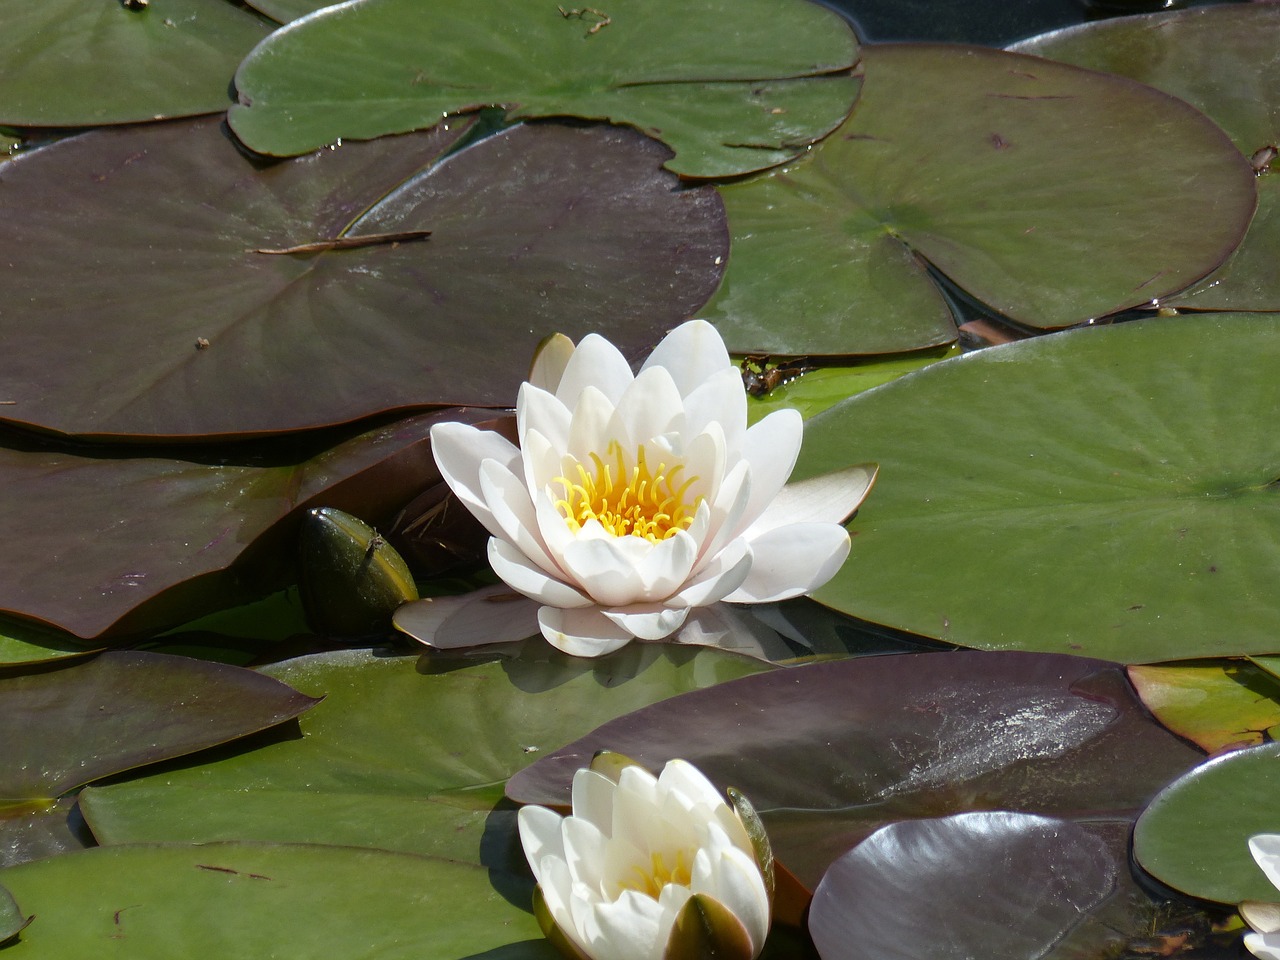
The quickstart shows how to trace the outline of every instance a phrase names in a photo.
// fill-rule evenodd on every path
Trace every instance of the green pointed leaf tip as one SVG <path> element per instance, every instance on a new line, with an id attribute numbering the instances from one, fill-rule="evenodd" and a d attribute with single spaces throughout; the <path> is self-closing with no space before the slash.
<path id="1" fill-rule="evenodd" d="M 991 49 L 921 44 L 878 44 L 863 50 L 864 85 L 850 118 L 803 159 L 763 177 L 724 187 L 734 248 L 722 286 L 704 315 L 718 323 L 734 351 L 867 354 L 918 349 L 952 341 L 956 334 L 949 309 L 925 267 L 931 265 L 980 302 L 1030 327 L 1057 328 L 1135 307 L 1182 289 L 1221 265 L 1244 237 L 1257 202 L 1253 170 L 1219 127 L 1182 101 L 1130 80 Z M 1151 167 L 1135 160 L 1149 154 L 1153 137 L 1180 144 L 1170 166 Z"/>
<path id="2" fill-rule="evenodd" d="M 351 514 L 329 507 L 319 507 L 306 511 L 299 540 L 301 597 L 310 625 L 319 632 L 342 636 L 358 636 L 390 631 L 392 614 L 401 604 L 419 599 L 411 572 L 397 551 L 370 526 Z"/>
<path id="3" fill-rule="evenodd" d="M 599 9 L 568 8 L 519 0 L 488 0 L 463 6 L 438 0 L 373 0 L 330 8 L 277 31 L 242 63 L 235 77 L 241 100 L 228 114 L 233 131 L 252 149 L 274 155 L 296 155 L 339 140 L 364 139 L 431 126 L 444 116 L 488 105 L 507 105 L 514 117 L 575 116 L 627 124 L 665 140 L 677 153 L 668 168 L 694 176 L 728 176 L 782 163 L 833 129 L 847 115 L 857 91 L 857 79 L 832 75 L 854 67 L 858 45 L 844 19 L 834 12 L 801 0 L 715 0 L 691 5 L 674 0 L 615 0 Z"/>
<path id="4" fill-rule="evenodd" d="M 28 3 L 23 0 L 0 0 L 0 125 L 66 127 L 128 123 L 219 112 L 230 106 L 229 80 L 240 60 L 271 31 L 262 20 L 230 3 L 201 0 L 151 0 L 140 9 L 127 3 L 56 0 Z"/>
<path id="5" fill-rule="evenodd" d="M 1280 472 L 1270 412 L 1280 408 L 1280 382 L 1268 374 L 1280 361 L 1275 316 L 1206 314 L 1087 329 L 993 348 L 940 364 L 844 403 L 808 421 L 796 479 L 870 459 L 880 463 L 878 487 L 850 524 L 853 552 L 834 579 L 814 593 L 815 600 L 855 616 L 966 646 L 1079 653 L 1131 663 L 1273 651 L 1280 631 L 1280 607 L 1270 572 L 1280 567 L 1280 511 L 1275 510 Z"/>
<path id="6" fill-rule="evenodd" d="M 713 897 L 698 892 L 690 897 L 678 912 L 661 960 L 752 960 L 754 954 L 750 936 L 741 920 L 730 910 Z"/>
<path id="7" fill-rule="evenodd" d="M 726 792 L 729 802 L 746 830 L 751 841 L 755 858 L 762 875 L 771 901 L 776 888 L 773 852 L 765 826 L 758 813 L 747 797 L 735 787 L 727 787 Z"/>

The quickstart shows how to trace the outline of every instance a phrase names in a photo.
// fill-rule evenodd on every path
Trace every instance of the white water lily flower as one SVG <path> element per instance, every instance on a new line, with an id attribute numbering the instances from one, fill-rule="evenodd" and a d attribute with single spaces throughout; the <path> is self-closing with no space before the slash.
<path id="1" fill-rule="evenodd" d="M 1240 913 L 1255 931 L 1245 935 L 1244 942 L 1249 951 L 1263 960 L 1280 960 L 1280 903 L 1247 902 L 1240 905 Z M 1260 834 L 1252 837 L 1248 842 L 1252 856 L 1274 886 L 1280 889 L 1280 834 Z"/>
<path id="2" fill-rule="evenodd" d="M 748 429 L 745 390 L 717 330 L 697 319 L 679 326 L 658 345 L 636 376 L 615 346 L 593 334 L 575 348 L 565 337 L 555 338 L 540 352 L 516 402 L 519 448 L 497 434 L 460 423 L 437 424 L 430 432 L 437 464 L 453 491 L 492 534 L 487 555 L 494 570 L 512 589 L 542 604 L 537 617 L 546 640 L 567 653 L 590 657 L 613 651 L 632 639 L 660 640 L 680 630 L 690 609 L 722 601 L 755 604 L 806 594 L 831 578 L 846 558 L 851 541 L 841 525 L 867 494 L 875 472 L 864 465 L 785 487 L 803 439 L 802 418 L 793 410 L 776 411 Z"/>
<path id="3" fill-rule="evenodd" d="M 599 960 L 659 960 L 668 955 L 698 956 L 713 944 L 715 955 L 750 960 L 759 954 L 770 926 L 771 892 L 751 839 L 740 817 L 696 767 L 682 760 L 671 760 L 657 778 L 639 766 L 624 766 L 615 781 L 591 768 L 577 770 L 572 785 L 572 815 L 565 817 L 541 806 L 525 806 L 518 813 L 519 833 L 541 894 L 540 919 L 549 936 L 565 952 Z"/>

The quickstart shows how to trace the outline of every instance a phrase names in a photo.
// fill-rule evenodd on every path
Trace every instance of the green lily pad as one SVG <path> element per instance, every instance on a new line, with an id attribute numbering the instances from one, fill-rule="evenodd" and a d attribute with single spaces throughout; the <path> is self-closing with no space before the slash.
<path id="1" fill-rule="evenodd" d="M 520 803 L 568 804 L 571 776 L 600 749 L 615 750 L 655 770 L 675 756 L 694 762 L 716 785 L 737 787 L 763 816 L 777 858 L 811 887 L 838 855 L 888 822 L 979 810 L 1007 810 L 1069 818 L 1102 819 L 1133 816 L 1157 790 L 1201 756 L 1149 719 L 1115 664 L 1063 656 L 965 651 L 868 657 L 798 666 L 729 682 L 673 698 L 612 721 L 517 773 L 507 784 L 507 795 Z"/>
<path id="2" fill-rule="evenodd" d="M 609 719 L 672 695 L 768 669 L 761 662 L 712 650 L 637 643 L 599 660 L 574 659 L 554 651 L 539 639 L 516 658 L 480 663 L 445 657 L 382 657 L 358 651 L 314 655 L 264 668 L 264 672 L 327 699 L 302 722 L 303 738 L 273 742 L 248 752 L 236 751 L 205 763 L 83 791 L 80 808 L 101 844 L 158 840 L 248 839 L 357 845 L 445 856 L 464 862 L 482 863 L 481 836 L 490 827 L 489 845 L 513 844 L 513 824 L 487 821 L 508 777 L 521 767 Z"/>
<path id="3" fill-rule="evenodd" d="M 1280 684 L 1274 676 L 1248 661 L 1213 661 L 1179 664 L 1129 666 L 1128 675 L 1146 706 L 1168 728 L 1196 744 L 1209 753 L 1263 743 L 1271 731 L 1280 732 Z"/>
<path id="4" fill-rule="evenodd" d="M 852 523 L 853 553 L 835 578 L 813 594 L 816 600 L 860 618 L 967 646 L 1081 653 L 1129 663 L 1274 651 L 1280 628 L 1280 608 L 1269 572 L 1280 567 L 1279 460 L 1274 451 L 1271 411 L 1280 408 L 1280 384 L 1268 374 L 1280 360 L 1277 319 L 1269 315 L 1208 314 L 1094 328 L 997 347 L 937 364 L 829 410 L 808 422 L 796 479 L 859 462 L 880 463 L 878 486 Z"/>
<path id="5" fill-rule="evenodd" d="M 673 0 L 614 0 L 598 9 L 498 0 L 463 5 L 435 0 L 366 0 L 325 10 L 277 31 L 244 61 L 235 75 L 241 102 L 228 113 L 232 129 L 251 149 L 271 155 L 297 155 L 339 140 L 364 139 L 428 127 L 447 115 L 504 105 L 513 119 L 569 115 L 630 125 L 663 140 L 676 152 L 667 168 L 692 177 L 733 176 L 785 162 L 834 129 L 846 117 L 858 90 L 856 78 L 830 75 L 849 70 L 857 60 L 857 42 L 844 20 L 833 12 L 799 0 L 710 0 L 692 5 Z M 725 25 L 732 23 L 732 42 L 725 42 Z"/>
<path id="6" fill-rule="evenodd" d="M 229 82 L 239 61 L 271 31 L 260 19 L 224 0 L 150 0 L 139 8 L 120 2 L 82 2 L 78 0 L 0 0 L 0 123 L 21 126 L 67 127 L 138 122 L 224 111 L 230 104 Z"/>
<path id="7" fill-rule="evenodd" d="M 270 957 L 279 960 L 314 960 L 318 957 L 390 960 L 469 957 L 504 948 L 502 956 L 520 960 L 553 960 L 531 913 L 509 903 L 491 884 L 486 870 L 471 865 L 384 851 L 300 845 L 232 843 L 201 845 L 144 845 L 90 850 L 6 869 L 0 878 L 35 921 L 21 933 L 21 955 L 48 960 L 109 955 L 150 960 L 191 960 L 210 957 Z"/>
<path id="8" fill-rule="evenodd" d="M 23 664 L 81 656 L 91 651 L 82 640 L 62 631 L 52 630 L 36 625 L 16 622 L 0 621 L 0 665 Z"/>
<path id="9" fill-rule="evenodd" d="M 24 154 L 0 168 L 0 301 L 24 305 L 0 314 L 0 416 L 24 425 L 76 435 L 221 436 L 279 432 L 351 421 L 385 411 L 439 404 L 511 405 L 539 340 L 557 329 L 575 338 L 601 331 L 630 355 L 642 353 L 711 296 L 728 255 L 722 205 L 712 188 L 680 189 L 675 177 L 659 168 L 668 151 L 632 131 L 544 124 L 508 129 L 436 164 L 471 122 L 266 165 L 247 159 L 214 119 L 96 131 Z"/>
<path id="10" fill-rule="evenodd" d="M 1255 834 L 1280 832 L 1277 822 L 1275 799 L 1280 788 L 1280 744 L 1271 743 L 1226 754 L 1208 761 L 1170 784 L 1155 798 L 1136 823 L 1133 856 L 1142 867 L 1165 884 L 1190 896 L 1231 904 L 1246 900 L 1275 901 L 1278 893 L 1249 853 L 1248 839 Z"/>
<path id="11" fill-rule="evenodd" d="M 280 23 L 286 23 L 329 6 L 333 6 L 345 0 L 254 0 L 249 5 Z"/>
<path id="12" fill-rule="evenodd" d="M 1187 101 L 1218 123 L 1247 157 L 1264 146 L 1280 144 L 1280 62 L 1274 54 L 1280 43 L 1280 8 L 1269 4 L 1232 4 L 1103 21 L 1054 32 L 1019 43 L 1013 49 L 1133 78 Z M 1241 247 L 1223 267 L 1186 291 L 1161 300 L 1165 305 L 1202 310 L 1280 310 L 1280 266 L 1274 252 L 1280 244 L 1280 176 L 1272 171 L 1259 177 L 1259 211 Z"/>
<path id="13" fill-rule="evenodd" d="M 488 413 L 454 408 L 374 429 L 316 455 L 276 454 L 283 461 L 265 465 L 249 460 L 213 463 L 157 457 L 96 457 L 45 449 L 19 450 L 0 447 L 0 478 L 9 495 L 0 503 L 0 609 L 58 627 L 82 638 L 120 637 L 179 624 L 206 613 L 257 597 L 292 577 L 297 530 L 303 512 L 311 506 L 334 506 L 381 524 L 424 486 L 440 479 L 429 448 L 429 427 L 442 419 L 481 421 Z"/>
<path id="14" fill-rule="evenodd" d="M 1242 239 L 1257 202 L 1252 169 L 1217 126 L 1181 101 L 1130 80 L 983 48 L 886 44 L 863 50 L 864 88 L 848 121 L 801 161 L 761 178 L 723 188 L 734 248 L 721 290 L 701 315 L 715 321 L 734 351 L 803 354 L 863 354 L 904 351 L 950 341 L 956 336 L 949 309 L 924 266 L 929 263 L 974 298 L 1009 318 L 1038 329 L 1067 326 L 1163 298 L 1217 269 Z M 1160 165 L 1134 162 L 1151 152 L 1153 139 L 1160 143 Z"/>

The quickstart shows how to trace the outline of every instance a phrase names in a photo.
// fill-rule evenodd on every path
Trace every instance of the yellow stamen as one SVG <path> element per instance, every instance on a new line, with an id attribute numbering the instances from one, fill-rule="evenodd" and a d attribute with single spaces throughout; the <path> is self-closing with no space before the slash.
<path id="1" fill-rule="evenodd" d="M 621 889 L 631 889 L 657 899 L 665 885 L 673 883 L 688 887 L 691 882 L 692 851 L 680 850 L 675 852 L 674 863 L 668 868 L 663 852 L 652 852 L 651 857 L 651 865 L 648 871 L 637 865 L 631 868 L 631 876 L 623 880 L 620 885 Z"/>
<path id="2" fill-rule="evenodd" d="M 690 527 L 702 498 L 687 499 L 688 490 L 699 478 L 693 477 L 680 481 L 685 465 L 660 462 L 655 470 L 650 468 L 644 444 L 639 446 L 634 466 L 628 471 L 621 444 L 611 440 L 607 454 L 613 462 L 607 463 L 595 452 L 589 456 L 595 472 L 589 472 L 585 464 L 578 462 L 568 471 L 576 477 L 562 476 L 553 480 L 564 489 L 564 497 L 554 504 L 575 533 L 591 520 L 596 520 L 613 536 L 633 535 L 658 542 Z"/>

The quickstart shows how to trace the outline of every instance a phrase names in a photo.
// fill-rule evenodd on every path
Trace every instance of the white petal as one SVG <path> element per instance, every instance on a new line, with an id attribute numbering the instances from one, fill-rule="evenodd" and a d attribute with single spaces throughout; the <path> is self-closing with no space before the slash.
<path id="1" fill-rule="evenodd" d="M 534 873 L 542 878 L 539 882 L 547 908 L 556 924 L 564 934 L 585 950 L 586 941 L 581 932 L 581 925 L 576 915 L 582 911 L 574 909 L 577 902 L 574 896 L 574 886 L 566 864 L 561 858 L 548 856 L 544 858 L 538 866 L 534 868 Z"/>
<path id="2" fill-rule="evenodd" d="M 1254 859 L 1273 886 L 1280 888 L 1280 834 L 1258 834 L 1251 837 L 1248 843 L 1249 849 Z"/>
<path id="3" fill-rule="evenodd" d="M 644 371 L 630 384 L 619 399 L 607 429 L 609 436 L 617 439 L 626 450 L 633 450 L 639 445 L 668 433 L 682 431 L 684 423 L 684 410 L 680 395 L 668 372 L 659 367 Z M 656 470 L 658 463 L 652 463 L 651 468 Z"/>
<path id="4" fill-rule="evenodd" d="M 633 378 L 630 366 L 614 345 L 599 335 L 590 334 L 580 342 L 567 364 L 556 391 L 556 397 L 570 408 L 575 406 L 582 391 L 589 385 L 597 387 L 615 404 Z"/>
<path id="5" fill-rule="evenodd" d="M 562 573 L 546 551 L 539 532 L 534 508 L 528 490 L 522 481 L 509 469 L 493 460 L 486 460 L 480 466 L 480 482 L 482 494 L 502 532 L 503 538 L 536 565 L 553 574 Z"/>
<path id="6" fill-rule="evenodd" d="M 553 487 L 551 491 L 543 490 L 538 492 L 535 498 L 535 512 L 540 536 L 549 554 L 560 569 L 564 569 L 563 557 L 565 549 L 578 538 L 570 528 L 565 518 L 553 504 L 553 496 L 558 490 Z"/>
<path id="7" fill-rule="evenodd" d="M 535 430 L 529 430 L 522 440 L 521 452 L 526 486 L 532 495 L 551 486 L 559 497 L 563 493 L 562 485 L 552 482 L 563 473 L 565 466 L 561 452 L 543 435 Z"/>
<path id="8" fill-rule="evenodd" d="M 594 910 L 600 939 L 591 945 L 591 954 L 598 960 L 658 960 L 666 943 L 659 941 L 662 908 L 656 900 L 628 889 L 616 901 L 595 905 Z"/>
<path id="9" fill-rule="evenodd" d="M 810 592 L 830 580 L 840 568 L 850 550 L 850 540 L 847 531 L 837 524 L 817 523 L 803 523 L 777 528 L 749 541 L 753 555 L 752 566 L 743 585 L 723 599 L 732 603 L 759 603 L 777 601 Z"/>
<path id="10" fill-rule="evenodd" d="M 461 596 L 430 598 L 403 604 L 393 613 L 393 624 L 397 629 L 418 641 L 438 649 L 448 649 L 518 641 L 539 633 L 537 618 L 538 604 L 504 585 L 494 585 Z"/>
<path id="11" fill-rule="evenodd" d="M 432 452 L 441 475 L 461 502 L 495 535 L 501 535 L 501 529 L 483 498 L 479 478 L 480 464 L 487 459 L 492 459 L 512 470 L 517 467 L 520 450 L 495 431 L 480 430 L 468 424 L 447 422 L 434 425 L 431 429 Z"/>
<path id="12" fill-rule="evenodd" d="M 624 536 L 585 536 L 586 530 L 566 546 L 563 551 L 562 563 L 571 578 L 598 603 L 604 606 L 624 606 L 643 599 L 643 583 L 638 568 L 656 545 L 642 537 Z"/>
<path id="13" fill-rule="evenodd" d="M 637 600 L 650 602 L 664 600 L 680 589 L 689 577 L 698 554 L 698 547 L 694 537 L 683 531 L 678 531 L 671 536 L 653 545 L 652 549 L 641 559 L 637 567 L 643 590 Z"/>
<path id="14" fill-rule="evenodd" d="M 703 431 L 709 423 L 716 423 L 723 431 L 727 449 L 736 455 L 742 449 L 747 425 L 747 401 L 741 373 L 736 367 L 730 366 L 714 374 L 685 397 L 685 432 L 690 435 L 695 435 Z"/>
<path id="15" fill-rule="evenodd" d="M 544 859 L 557 858 L 563 861 L 565 853 L 562 838 L 561 825 L 564 818 L 548 808 L 534 805 L 520 807 L 518 814 L 518 829 L 524 852 L 538 882 L 542 883 L 544 878 L 541 872 Z"/>
<path id="16" fill-rule="evenodd" d="M 688 580 L 667 602 L 673 607 L 701 607 L 718 602 L 741 587 L 749 575 L 753 560 L 753 552 L 744 538 L 738 538 L 701 565 L 696 576 Z"/>
<path id="17" fill-rule="evenodd" d="M 677 758 L 667 762 L 658 777 L 658 787 L 677 794 L 684 798 L 686 810 L 700 804 L 710 809 L 720 806 L 728 807 L 724 796 L 698 768 L 687 761 Z"/>
<path id="18" fill-rule="evenodd" d="M 753 536 L 789 523 L 802 522 L 825 522 L 843 524 L 864 500 L 873 485 L 878 468 L 875 464 L 863 464 L 787 484 L 748 529 L 748 535 Z"/>
<path id="19" fill-rule="evenodd" d="M 642 372 L 656 366 L 665 367 L 670 373 L 682 396 L 687 396 L 701 384 L 724 368 L 732 366 L 726 347 L 718 331 L 706 320 L 692 320 L 680 325 L 663 339 L 649 356 L 642 368 Z"/>
<path id="20" fill-rule="evenodd" d="M 583 391 L 573 411 L 565 453 L 588 468 L 588 473 L 595 473 L 590 455 L 595 454 L 607 463 L 613 462 L 608 454 L 608 426 L 615 410 L 614 406 L 600 389 L 594 386 L 587 386 Z"/>
<path id="21" fill-rule="evenodd" d="M 563 376 L 566 367 L 575 350 L 573 341 L 564 334 L 556 333 L 545 338 L 536 348 L 527 379 L 531 384 L 549 392 L 554 393 Z"/>
<path id="22" fill-rule="evenodd" d="M 691 884 L 694 893 L 708 893 L 727 908 L 742 922 L 750 937 L 754 951 L 759 952 L 767 935 L 770 922 L 770 905 L 767 890 L 759 870 L 753 858 L 735 847 L 706 849 L 699 851 Z"/>
<path id="23" fill-rule="evenodd" d="M 783 488 L 794 467 L 803 437 L 803 420 L 800 414 L 791 408 L 773 412 L 747 430 L 742 451 L 743 456 L 750 464 L 752 492 L 750 501 L 743 518 L 744 524 L 749 524 L 762 514 Z"/>
<path id="24" fill-rule="evenodd" d="M 604 896 L 604 871 L 609 840 L 605 833 L 595 824 L 588 820 L 575 816 L 563 819 L 562 830 L 564 857 L 574 881 L 582 884 L 599 896 Z"/>
<path id="25" fill-rule="evenodd" d="M 1238 912 L 1245 921 L 1255 932 L 1265 934 L 1275 934 L 1280 933 L 1280 903 L 1255 901 L 1244 901 L 1237 905 Z"/>
<path id="26" fill-rule="evenodd" d="M 723 429 L 718 423 L 712 422 L 697 434 L 686 438 L 682 452 L 684 466 L 684 480 L 694 479 L 687 492 L 688 497 L 701 497 L 707 502 L 713 502 L 718 499 L 727 464 L 726 441 Z"/>
<path id="27" fill-rule="evenodd" d="M 512 545 L 497 538 L 491 538 L 488 547 L 488 559 L 493 570 L 508 586 L 529 598 L 538 602 L 556 607 L 577 608 L 593 606 L 593 601 L 571 586 L 551 576 Z"/>
<path id="28" fill-rule="evenodd" d="M 748 462 L 740 460 L 725 475 L 715 499 L 711 504 L 711 517 L 708 536 L 703 540 L 701 557 L 694 569 L 696 574 L 734 539 L 738 538 L 747 526 L 746 515 L 752 497 L 753 483 Z"/>
<path id="29" fill-rule="evenodd" d="M 1263 960 L 1280 960 L 1280 935 L 1272 934 L 1249 933 L 1244 936 L 1244 945 L 1253 955 Z"/>
<path id="30" fill-rule="evenodd" d="M 544 637 L 552 646 L 572 656 L 585 657 L 596 657 L 610 653 L 620 648 L 633 639 L 633 635 L 612 621 L 597 607 L 567 609 L 545 606 L 538 611 L 538 622 Z"/>
<path id="31" fill-rule="evenodd" d="M 546 438 L 554 450 L 561 452 L 567 450 L 573 408 L 564 405 L 557 397 L 526 382 L 521 385 L 517 399 L 516 411 L 518 436 L 522 450 L 526 445 L 529 432 L 536 431 Z"/>
<path id="32" fill-rule="evenodd" d="M 616 784 L 606 776 L 585 766 L 576 771 L 572 783 L 571 803 L 574 816 L 587 820 L 596 825 L 605 835 L 612 836 L 613 810 L 613 798 L 616 791 Z"/>
<path id="33" fill-rule="evenodd" d="M 681 627 L 688 613 L 688 608 L 673 609 L 657 604 L 651 605 L 636 605 L 620 609 L 604 609 L 604 614 L 622 629 L 639 639 L 653 641 L 665 639 Z"/>

